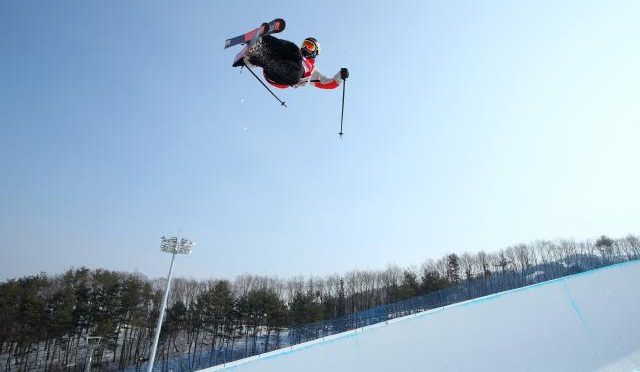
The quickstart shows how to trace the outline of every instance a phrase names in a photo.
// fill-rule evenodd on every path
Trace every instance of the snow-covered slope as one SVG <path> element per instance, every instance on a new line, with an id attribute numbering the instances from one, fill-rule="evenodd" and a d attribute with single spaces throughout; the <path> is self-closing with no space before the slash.
<path id="1" fill-rule="evenodd" d="M 386 324 L 381 324 L 315 341 L 228 364 L 226 370 L 246 372 L 297 371 L 309 372 L 326 371 L 522 371 L 640 371 L 640 262 L 636 261 L 556 280 L 394 320 Z M 205 370 L 210 371 L 226 369 L 220 366 Z"/>

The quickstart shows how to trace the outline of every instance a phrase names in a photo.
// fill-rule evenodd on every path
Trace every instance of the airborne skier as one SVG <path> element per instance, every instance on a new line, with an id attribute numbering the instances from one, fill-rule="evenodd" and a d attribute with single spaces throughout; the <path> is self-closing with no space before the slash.
<path id="1" fill-rule="evenodd" d="M 320 50 L 320 44 L 315 38 L 311 37 L 305 39 L 299 49 L 293 42 L 279 39 L 270 35 L 262 35 L 254 45 L 247 49 L 247 53 L 233 66 L 252 65 L 262 67 L 265 79 L 272 85 L 283 89 L 290 86 L 296 88 L 311 83 L 317 88 L 326 89 L 334 89 L 341 85 L 342 80 L 348 77 L 347 69 L 341 69 L 331 78 L 324 76 L 315 66 L 315 62 Z"/>
<path id="2" fill-rule="evenodd" d="M 304 39 L 299 49 L 294 43 L 271 36 L 271 34 L 283 31 L 285 27 L 285 20 L 278 18 L 268 23 L 263 23 L 260 27 L 241 35 L 225 40 L 225 49 L 240 44 L 246 45 L 235 57 L 233 67 L 241 67 L 246 66 L 251 73 L 269 92 L 282 106 L 286 107 L 285 102 L 278 98 L 260 78 L 252 71 L 251 66 L 262 67 L 265 80 L 273 86 L 283 89 L 290 87 L 296 88 L 312 83 L 316 88 L 327 89 L 335 89 L 342 84 L 342 100 L 341 123 L 339 135 L 343 136 L 342 127 L 344 108 L 345 85 L 343 83 L 349 76 L 348 68 L 342 68 L 331 78 L 326 77 L 316 69 L 315 62 L 320 50 L 320 45 L 316 38 L 310 37 Z"/>

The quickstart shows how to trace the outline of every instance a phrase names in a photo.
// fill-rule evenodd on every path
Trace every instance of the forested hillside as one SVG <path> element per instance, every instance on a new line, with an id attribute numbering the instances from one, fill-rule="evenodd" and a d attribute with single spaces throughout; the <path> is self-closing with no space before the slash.
<path id="1" fill-rule="evenodd" d="M 174 279 L 157 358 L 161 362 L 178 355 L 197 356 L 207 355 L 210 365 L 219 362 L 217 355 L 246 356 L 282 347 L 283 334 L 290 336 L 299 325 L 339 318 L 376 307 L 455 287 L 467 288 L 465 296 L 472 297 L 484 294 L 469 291 L 480 283 L 484 283 L 484 289 L 495 290 L 521 286 L 609 264 L 640 258 L 640 239 L 632 235 L 614 240 L 604 236 L 594 241 L 577 242 L 569 240 L 545 241 L 515 245 L 494 253 L 453 254 L 412 267 L 389 266 L 383 270 L 361 270 L 321 277 L 283 278 L 245 275 L 232 280 Z M 94 352 L 94 365 L 107 369 L 125 368 L 146 361 L 162 293 L 163 279 L 151 280 L 140 274 L 116 272 L 102 269 L 73 268 L 60 275 L 42 274 L 0 282 L 0 362 L 6 370 L 46 370 L 63 368 L 82 369 L 87 352 L 86 336 L 98 336 L 103 339 Z M 496 280 L 510 282 L 495 285 Z M 314 336 L 305 335 L 303 341 Z"/>

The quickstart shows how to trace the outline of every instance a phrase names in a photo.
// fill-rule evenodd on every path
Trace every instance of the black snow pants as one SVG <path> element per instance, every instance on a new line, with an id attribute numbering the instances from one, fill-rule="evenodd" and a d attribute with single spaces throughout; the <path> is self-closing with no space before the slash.
<path id="1" fill-rule="evenodd" d="M 289 41 L 279 39 L 270 35 L 263 35 L 256 43 L 248 53 L 250 63 L 256 66 L 262 67 L 264 75 L 270 82 L 287 85 L 291 86 L 297 84 L 304 74 L 304 69 L 299 49 L 297 45 Z"/>

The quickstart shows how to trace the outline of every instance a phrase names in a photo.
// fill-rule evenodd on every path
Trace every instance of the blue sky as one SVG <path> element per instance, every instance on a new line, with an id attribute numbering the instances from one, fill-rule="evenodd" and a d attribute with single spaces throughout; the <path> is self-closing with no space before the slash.
<path id="1" fill-rule="evenodd" d="M 342 2 L 240 2 L 204 1 L 183 3 L 159 1 L 69 2 L 7 1 L 0 3 L 0 162 L 2 173 L 0 229 L 4 259 L 0 260 L 0 278 L 44 272 L 57 273 L 73 265 L 141 272 L 152 277 L 164 275 L 170 259 L 159 252 L 159 236 L 181 234 L 198 242 L 191 257 L 180 259 L 176 272 L 182 276 L 232 278 L 241 273 L 276 275 L 325 274 L 360 268 L 383 268 L 387 263 L 414 264 L 452 252 L 493 251 L 519 242 L 559 238 L 588 239 L 604 233 L 615 237 L 638 232 L 640 175 L 638 169 L 640 128 L 640 51 L 637 1 L 535 1 L 521 2 L 491 1 L 350 3 Z M 346 88 L 345 138 L 338 140 L 341 92 L 304 88 L 277 92 L 290 106 L 284 110 L 249 74 L 230 67 L 238 47 L 224 51 L 223 41 L 276 17 L 286 18 L 288 28 L 278 36 L 297 42 L 313 35 L 323 44 L 317 67 L 329 76 L 344 66 L 352 72 Z"/>

